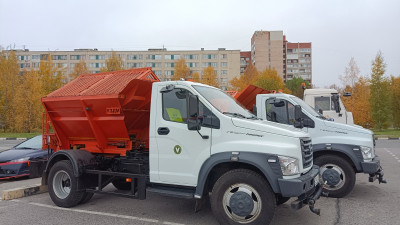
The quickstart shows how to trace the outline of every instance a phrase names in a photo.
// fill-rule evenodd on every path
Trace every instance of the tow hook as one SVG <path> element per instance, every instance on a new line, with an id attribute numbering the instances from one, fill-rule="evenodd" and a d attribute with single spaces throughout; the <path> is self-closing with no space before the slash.
<path id="1" fill-rule="evenodd" d="M 387 181 L 383 178 L 384 174 L 382 167 L 380 167 L 380 169 L 374 174 L 370 174 L 369 177 L 369 182 L 373 182 L 376 179 L 378 179 L 379 184 L 382 183 L 387 183 Z"/>
<path id="2" fill-rule="evenodd" d="M 322 190 L 323 190 L 322 186 L 319 186 L 319 187 L 314 195 L 308 200 L 308 204 L 311 212 L 316 213 L 314 214 L 320 215 L 320 209 L 315 208 L 314 206 L 316 201 L 320 196 L 322 194 Z"/>

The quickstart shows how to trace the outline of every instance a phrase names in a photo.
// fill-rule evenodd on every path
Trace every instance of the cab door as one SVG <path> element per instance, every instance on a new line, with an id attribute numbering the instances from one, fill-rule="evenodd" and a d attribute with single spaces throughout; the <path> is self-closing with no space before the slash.
<path id="1" fill-rule="evenodd" d="M 187 125 L 187 95 L 192 94 L 187 88 L 176 85 L 172 90 L 164 91 L 159 96 L 157 100 L 156 127 L 156 140 L 158 151 L 158 168 L 159 180 L 161 183 L 190 186 L 196 186 L 199 172 L 203 162 L 210 157 L 211 139 L 211 128 L 201 127 L 200 133 L 204 136 L 208 136 L 208 139 L 202 138 L 197 131 L 189 131 Z M 163 86 L 160 86 L 158 91 L 160 93 Z"/>

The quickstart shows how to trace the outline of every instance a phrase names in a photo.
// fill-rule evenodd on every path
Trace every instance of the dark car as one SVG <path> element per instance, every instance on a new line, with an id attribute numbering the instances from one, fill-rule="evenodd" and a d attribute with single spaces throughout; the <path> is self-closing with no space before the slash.
<path id="1" fill-rule="evenodd" d="M 29 166 L 31 160 L 46 159 L 48 158 L 48 151 L 42 150 L 42 135 L 38 135 L 19 144 L 11 149 L 0 152 L 0 179 L 5 179 L 25 176 L 29 176 Z"/>

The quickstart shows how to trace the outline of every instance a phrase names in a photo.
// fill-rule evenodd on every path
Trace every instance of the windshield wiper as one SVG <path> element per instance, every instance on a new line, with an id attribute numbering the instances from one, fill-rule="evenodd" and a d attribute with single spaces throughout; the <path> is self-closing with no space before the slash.
<path id="1" fill-rule="evenodd" d="M 18 147 L 16 148 L 14 149 L 34 149 L 36 148 L 26 147 Z"/>
<path id="2" fill-rule="evenodd" d="M 327 120 L 327 118 L 323 116 L 317 116 L 315 117 L 320 118 L 324 120 Z"/>
<path id="3" fill-rule="evenodd" d="M 232 116 L 243 118 L 247 118 L 247 117 L 239 113 L 224 112 L 222 113 L 228 115 L 234 115 Z"/>

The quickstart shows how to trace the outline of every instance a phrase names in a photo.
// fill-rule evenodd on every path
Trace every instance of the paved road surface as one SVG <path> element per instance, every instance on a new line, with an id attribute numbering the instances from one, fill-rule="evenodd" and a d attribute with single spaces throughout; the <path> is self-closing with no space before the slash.
<path id="1" fill-rule="evenodd" d="M 47 193 L 15 200 L 9 201 L 0 201 L 0 223 L 17 225 L 36 224 L 144 224 L 186 224 L 211 225 L 218 224 L 208 206 L 198 213 L 194 213 L 194 201 L 165 197 L 150 193 L 147 200 L 141 201 L 102 195 L 95 195 L 91 201 L 86 204 L 69 209 L 60 208 L 55 206 Z M 278 207 L 272 224 L 305 224 L 309 225 L 326 224 L 332 225 L 341 224 L 362 224 L 366 225 L 385 224 L 400 224 L 400 141 L 384 141 L 378 140 L 376 152 L 381 157 L 382 165 L 385 170 L 385 177 L 389 184 L 367 183 L 368 175 L 358 173 L 356 185 L 352 193 L 344 199 L 322 198 L 317 202 L 317 207 L 321 209 L 321 216 L 314 215 L 306 208 L 294 212 L 289 209 L 289 204 L 284 204 Z M 5 185 L 4 180 L 0 186 Z M 107 188 L 113 188 L 110 184 Z"/>

